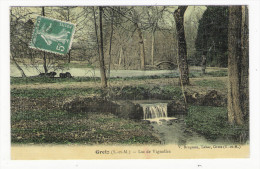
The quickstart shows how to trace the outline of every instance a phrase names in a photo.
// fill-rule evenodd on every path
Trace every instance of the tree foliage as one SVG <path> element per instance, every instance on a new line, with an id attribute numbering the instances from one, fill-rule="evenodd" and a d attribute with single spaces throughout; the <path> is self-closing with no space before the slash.
<path id="1" fill-rule="evenodd" d="M 228 35 L 228 7 L 226 6 L 209 6 L 207 8 L 199 22 L 198 32 L 197 37 L 195 43 L 197 64 L 200 64 L 202 55 L 206 55 L 207 57 L 207 65 L 212 66 L 228 67 L 227 66 L 228 61 L 227 63 Z"/>

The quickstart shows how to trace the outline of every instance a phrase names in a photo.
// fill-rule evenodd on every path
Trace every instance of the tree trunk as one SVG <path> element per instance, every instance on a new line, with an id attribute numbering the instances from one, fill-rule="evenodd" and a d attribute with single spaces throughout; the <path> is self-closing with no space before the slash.
<path id="1" fill-rule="evenodd" d="M 101 83 L 101 86 L 104 88 L 108 87 L 107 86 L 106 72 L 105 67 L 104 58 L 103 43 L 103 28 L 102 23 L 103 11 L 103 7 L 99 7 L 99 18 L 100 30 L 99 28 L 100 32 L 100 46 L 99 44 L 100 55 L 99 59 L 100 65 Z"/>
<path id="2" fill-rule="evenodd" d="M 110 78 L 110 74 L 111 62 L 111 57 L 112 47 L 113 33 L 114 29 L 113 28 L 114 12 L 115 11 L 112 11 L 111 24 L 111 28 L 110 39 L 109 54 L 109 62 L 108 67 L 109 65 L 108 70 L 108 80 Z"/>
<path id="3" fill-rule="evenodd" d="M 71 54 L 69 50 L 68 55 L 68 63 L 70 63 L 71 59 Z"/>
<path id="4" fill-rule="evenodd" d="M 44 61 L 43 65 L 44 69 L 44 73 L 47 74 L 48 72 L 47 64 L 46 57 L 46 52 L 43 52 L 43 63 Z M 45 16 L 45 10 L 43 6 L 42 9 L 42 16 Z"/>
<path id="5" fill-rule="evenodd" d="M 178 54 L 180 73 L 180 81 L 182 85 L 189 85 L 189 71 L 187 59 L 187 51 L 185 35 L 184 28 L 184 14 L 187 8 L 187 6 L 179 6 L 177 10 L 175 10 L 174 15 L 175 20 L 176 24 L 177 35 L 178 41 Z"/>
<path id="6" fill-rule="evenodd" d="M 135 23 L 136 28 L 138 33 L 139 39 L 140 54 L 141 66 L 141 70 L 145 70 L 145 48 L 144 44 L 143 35 L 142 31 L 138 25 L 138 23 Z"/>
<path id="7" fill-rule="evenodd" d="M 241 76 L 240 78 L 241 72 L 241 24 L 242 19 L 241 12 L 241 6 L 230 6 L 229 9 L 229 16 L 228 37 L 228 74 L 229 78 L 228 91 L 228 120 L 230 124 L 235 124 L 242 125 L 244 122 L 243 114 L 241 106 L 241 101 L 240 84 Z"/>
<path id="8" fill-rule="evenodd" d="M 206 69 L 206 52 L 203 52 L 201 66 L 202 70 L 202 74 L 205 75 L 206 71 L 205 73 Z"/>
<path id="9" fill-rule="evenodd" d="M 154 65 L 154 49 L 155 35 L 155 27 L 152 31 L 152 39 L 151 52 L 151 64 Z"/>
<path id="10" fill-rule="evenodd" d="M 124 47 L 121 46 L 119 54 L 119 58 L 118 65 L 121 66 L 121 61 L 122 63 L 121 59 L 122 61 L 123 49 L 122 48 Z"/>
<path id="11" fill-rule="evenodd" d="M 241 98 L 242 104 L 241 102 L 242 111 L 244 115 L 245 118 L 249 118 L 249 81 L 248 77 L 249 73 L 249 39 L 248 20 L 248 10 L 247 6 L 242 6 L 242 24 L 241 43 L 242 49 L 241 68 L 241 91 Z"/>
<path id="12" fill-rule="evenodd" d="M 68 18 L 67 16 L 67 21 L 70 21 L 70 12 L 68 7 L 67 9 L 67 14 Z M 68 55 L 68 63 L 72 62 L 71 61 L 71 54 L 69 50 Z"/>
<path id="13" fill-rule="evenodd" d="M 125 70 L 126 68 L 126 55 L 124 54 L 124 50 L 123 53 L 123 64 Z"/>

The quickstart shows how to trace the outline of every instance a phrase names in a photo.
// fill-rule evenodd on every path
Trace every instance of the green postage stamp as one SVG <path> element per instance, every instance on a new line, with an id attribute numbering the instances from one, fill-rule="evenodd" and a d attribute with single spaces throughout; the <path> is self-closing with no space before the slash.
<path id="1" fill-rule="evenodd" d="M 32 39 L 29 46 L 32 48 L 54 53 L 59 54 L 65 54 L 69 52 L 72 43 L 73 35 L 75 30 L 75 26 L 74 24 L 61 21 L 44 17 L 38 15 L 35 25 L 32 36 Z"/>

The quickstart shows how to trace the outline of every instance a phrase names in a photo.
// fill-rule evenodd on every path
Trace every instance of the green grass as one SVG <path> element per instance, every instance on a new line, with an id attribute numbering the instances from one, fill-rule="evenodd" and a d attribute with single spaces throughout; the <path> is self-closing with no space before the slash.
<path id="1" fill-rule="evenodd" d="M 137 86 L 126 86 L 121 89 L 122 88 L 116 87 L 112 88 L 112 92 L 111 96 L 116 99 L 136 99 L 140 100 L 145 99 L 162 99 L 166 100 L 173 99 L 180 99 L 182 98 L 182 94 L 181 89 L 179 86 L 152 86 L 152 87 L 144 85 L 139 85 Z M 60 97 L 73 96 L 77 95 L 84 96 L 91 94 L 107 94 L 105 93 L 107 92 L 100 88 L 74 88 L 50 89 L 46 88 L 48 89 L 11 89 L 11 97 L 16 97 L 37 98 L 41 98 Z"/>
<path id="2" fill-rule="evenodd" d="M 26 111 L 12 112 L 11 123 L 11 139 L 12 143 L 41 143 L 64 144 L 76 143 L 83 144 L 130 144 L 128 143 L 144 144 L 159 143 L 158 138 L 154 137 L 152 134 L 151 128 L 146 124 L 125 119 L 119 118 L 111 114 L 97 113 L 74 114 L 63 111 L 49 111 Z"/>
<path id="3" fill-rule="evenodd" d="M 215 71 L 211 71 L 207 72 L 206 70 L 206 72 L 203 76 L 201 71 L 192 71 L 189 73 L 189 77 L 192 78 L 203 77 L 207 76 L 205 77 L 209 76 L 207 77 L 223 77 L 228 76 L 228 74 L 227 70 L 213 70 Z"/>
<path id="4" fill-rule="evenodd" d="M 189 78 L 193 78 L 202 77 L 201 72 L 202 71 L 198 71 L 194 72 L 190 72 L 189 74 Z"/>
<path id="5" fill-rule="evenodd" d="M 207 79 L 203 80 L 195 81 L 195 83 L 197 86 L 209 88 L 219 89 L 223 89 L 226 88 L 226 83 L 222 82 L 224 81 L 214 80 L 205 80 Z"/>
<path id="6" fill-rule="evenodd" d="M 39 98 L 58 97 L 71 96 L 78 95 L 82 95 L 82 96 L 90 94 L 99 94 L 103 91 L 101 89 L 95 88 L 77 88 L 73 89 L 69 88 L 65 88 L 61 89 L 11 89 L 11 96 L 14 97 L 20 97 L 35 98 Z"/>
<path id="7" fill-rule="evenodd" d="M 188 115 L 186 119 L 186 122 L 187 126 L 191 128 L 197 132 L 205 136 L 207 139 L 214 140 L 218 138 L 223 138 L 230 139 L 235 141 L 239 141 L 240 140 L 240 136 L 246 133 L 245 137 L 248 137 L 248 125 L 240 126 L 232 126 L 228 124 L 227 113 L 227 108 L 225 107 L 221 107 L 199 106 L 190 106 L 188 111 Z"/>
<path id="8" fill-rule="evenodd" d="M 41 77 L 28 77 L 24 78 L 18 77 L 11 77 L 11 85 L 14 84 L 30 84 L 41 83 L 39 84 L 46 83 L 61 83 L 78 82 L 86 82 L 95 81 L 99 82 L 100 80 L 100 78 L 96 77 L 82 77 L 64 78 L 59 78 Z"/>
<path id="9" fill-rule="evenodd" d="M 168 85 L 164 86 L 151 86 L 143 85 L 140 85 L 136 86 L 126 86 L 122 88 L 116 87 L 112 89 L 113 91 L 112 97 L 115 99 L 128 99 L 132 100 L 132 99 L 136 100 L 153 99 L 160 99 L 165 100 L 176 99 L 180 99 L 182 98 L 182 94 L 181 89 L 179 86 L 172 86 Z"/>
<path id="10" fill-rule="evenodd" d="M 217 70 L 219 71 L 214 71 L 208 72 L 205 74 L 213 77 L 221 77 L 228 76 L 228 74 L 227 70 Z"/>
<path id="11" fill-rule="evenodd" d="M 141 144 L 145 143 L 149 142 L 147 143 L 154 141 L 150 138 L 152 137 L 138 136 L 134 136 L 129 139 L 127 140 L 121 140 L 120 143 L 127 144 L 143 143 Z"/>

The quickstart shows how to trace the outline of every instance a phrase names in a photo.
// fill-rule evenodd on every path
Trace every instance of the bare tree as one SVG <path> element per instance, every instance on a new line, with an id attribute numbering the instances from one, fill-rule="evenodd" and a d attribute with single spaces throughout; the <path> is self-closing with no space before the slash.
<path id="1" fill-rule="evenodd" d="M 112 44 L 114 29 L 114 12 L 112 9 L 111 14 L 111 24 L 110 22 L 111 28 L 110 36 L 109 47 L 109 56 L 108 71 L 108 78 L 110 78 L 110 72 L 111 66 L 111 62 L 112 48 Z"/>
<path id="2" fill-rule="evenodd" d="M 156 38 L 155 34 L 158 29 L 160 30 L 159 23 L 159 21 L 163 19 L 162 16 L 163 18 L 163 13 L 165 9 L 165 7 L 162 7 L 154 6 L 149 8 L 148 7 L 147 13 L 148 17 L 148 21 L 151 26 L 151 65 L 154 65 L 155 49 L 155 36 Z M 163 9 L 160 9 L 161 8 Z"/>
<path id="3" fill-rule="evenodd" d="M 107 86 L 107 82 L 105 70 L 104 56 L 103 39 L 103 27 L 102 23 L 103 11 L 103 7 L 98 7 L 99 11 L 99 31 L 100 33 L 98 37 L 98 30 L 96 21 L 95 10 L 93 6 L 93 12 L 95 28 L 96 37 L 98 48 L 99 60 L 100 68 L 101 82 L 101 86 L 104 88 L 108 87 Z"/>
<path id="4" fill-rule="evenodd" d="M 142 11 L 140 7 L 117 7 L 119 8 L 113 7 L 108 7 L 114 11 L 114 15 L 117 14 L 117 18 L 120 21 L 116 23 L 117 27 L 116 25 L 117 31 L 116 36 L 120 36 L 117 41 L 118 41 L 119 46 L 118 47 L 118 65 L 120 66 L 123 61 L 124 63 L 124 69 L 126 66 L 127 60 L 131 59 L 130 57 L 126 57 L 125 54 L 130 54 L 126 52 L 129 48 L 127 50 L 126 46 L 127 44 L 132 42 L 132 40 L 137 44 L 139 49 L 140 67 L 143 70 L 145 70 L 145 53 L 144 36 L 143 31 L 144 31 L 140 17 L 140 11 Z M 136 50 L 131 48 L 131 52 L 132 54 L 137 51 L 134 51 Z M 137 32 L 137 38 L 135 38 L 134 33 Z"/>
<path id="5" fill-rule="evenodd" d="M 144 41 L 143 34 L 140 23 L 141 24 L 139 16 L 141 15 L 137 14 L 137 13 L 136 9 L 133 8 L 133 10 L 131 12 L 134 23 L 135 28 L 138 34 L 139 39 L 138 44 L 139 42 L 140 58 L 140 66 L 141 70 L 145 70 L 145 46 Z"/>
<path id="6" fill-rule="evenodd" d="M 99 48 L 100 52 L 100 59 L 99 57 L 100 65 L 101 80 L 101 84 L 103 88 L 106 88 L 107 86 L 106 72 L 104 60 L 104 54 L 103 39 L 103 28 L 102 24 L 103 12 L 103 7 L 99 7 L 99 23 L 100 27 L 99 25 L 100 35 L 100 44 Z"/>
<path id="7" fill-rule="evenodd" d="M 21 15 L 14 15 L 12 12 L 12 8 L 10 11 L 10 45 L 11 51 L 10 49 L 11 60 L 13 61 L 17 68 L 20 72 L 22 77 L 26 77 L 26 76 L 23 70 L 19 64 L 18 63 L 16 59 L 20 54 L 21 50 L 20 52 L 18 45 L 20 45 L 24 46 L 26 44 L 20 39 L 24 39 L 23 38 L 19 36 L 22 36 L 18 30 L 21 27 L 25 28 L 23 27 L 25 26 L 20 26 L 21 24 L 21 20 L 24 19 L 25 16 L 20 13 L 19 14 Z"/>

